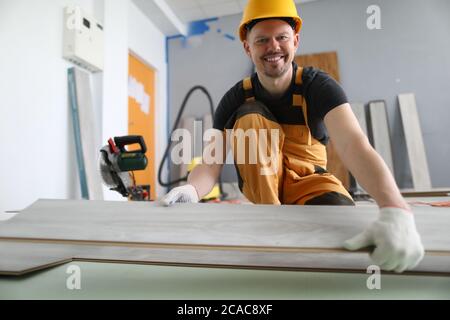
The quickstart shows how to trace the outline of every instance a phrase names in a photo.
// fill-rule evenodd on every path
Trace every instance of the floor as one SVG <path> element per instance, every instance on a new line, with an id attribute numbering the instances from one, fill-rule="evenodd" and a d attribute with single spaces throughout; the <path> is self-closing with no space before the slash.
<path id="1" fill-rule="evenodd" d="M 71 263 L 21 277 L 0 277 L 0 299 L 225 299 L 398 299 L 450 299 L 450 277 L 435 277 L 392 275 L 380 275 L 380 289 L 368 289 L 367 284 L 370 274 L 273 271 L 182 267 L 124 264 L 83 262 L 71 262 Z M 79 271 L 80 289 L 68 289 L 67 282 L 73 284 L 73 274 L 70 267 L 75 265 Z"/>

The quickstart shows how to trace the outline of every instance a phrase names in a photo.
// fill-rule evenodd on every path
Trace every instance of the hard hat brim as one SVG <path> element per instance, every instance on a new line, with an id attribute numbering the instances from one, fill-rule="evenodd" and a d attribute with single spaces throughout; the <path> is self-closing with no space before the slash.
<path id="1" fill-rule="evenodd" d="M 239 36 L 242 43 L 245 39 L 246 41 L 247 33 L 247 25 L 253 21 L 256 20 L 276 19 L 281 18 L 292 18 L 296 23 L 294 30 L 296 35 L 300 32 L 302 25 L 302 20 L 300 17 L 296 16 L 279 17 L 275 17 L 268 15 L 266 16 L 262 16 L 252 19 L 248 21 L 242 22 L 239 28 Z"/>

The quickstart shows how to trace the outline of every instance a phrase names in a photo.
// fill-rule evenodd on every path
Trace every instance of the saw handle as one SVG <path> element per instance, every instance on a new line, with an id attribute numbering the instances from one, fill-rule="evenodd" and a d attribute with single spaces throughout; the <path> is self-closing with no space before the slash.
<path id="1" fill-rule="evenodd" d="M 145 154 L 147 150 L 146 145 L 142 136 L 138 135 L 127 135 L 129 136 L 115 137 L 114 136 L 114 141 L 116 145 L 120 150 L 123 153 L 134 153 L 139 152 Z M 126 145 L 136 144 L 136 143 L 140 145 L 140 150 L 127 151 L 125 148 Z"/>

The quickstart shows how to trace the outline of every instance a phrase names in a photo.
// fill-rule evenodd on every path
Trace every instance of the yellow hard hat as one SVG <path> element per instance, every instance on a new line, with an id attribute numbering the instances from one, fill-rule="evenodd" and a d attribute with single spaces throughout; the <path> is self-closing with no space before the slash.
<path id="1" fill-rule="evenodd" d="M 247 30 L 246 25 L 255 19 L 274 18 L 282 17 L 285 18 L 292 18 L 295 22 L 295 32 L 298 33 L 300 32 L 302 24 L 302 20 L 299 16 L 294 2 L 293 0 L 249 0 L 244 10 L 243 16 L 239 28 L 239 32 L 240 40 L 243 41 L 246 39 Z"/>

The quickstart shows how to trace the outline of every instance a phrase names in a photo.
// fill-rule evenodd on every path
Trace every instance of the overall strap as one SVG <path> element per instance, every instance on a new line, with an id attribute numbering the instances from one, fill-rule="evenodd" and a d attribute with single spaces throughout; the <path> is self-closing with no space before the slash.
<path id="1" fill-rule="evenodd" d="M 250 102 L 255 101 L 255 99 L 252 86 L 251 77 L 248 77 L 243 80 L 243 85 L 245 100 L 246 102 Z"/>
<path id="2" fill-rule="evenodd" d="M 306 127 L 308 128 L 308 145 L 311 145 L 311 131 L 308 124 L 308 117 L 307 106 L 302 95 L 295 93 L 293 95 L 293 106 L 296 107 L 302 108 L 303 113 Z M 299 66 L 296 71 L 295 78 L 295 84 L 296 88 L 300 87 L 302 84 L 302 80 L 303 68 Z"/>

